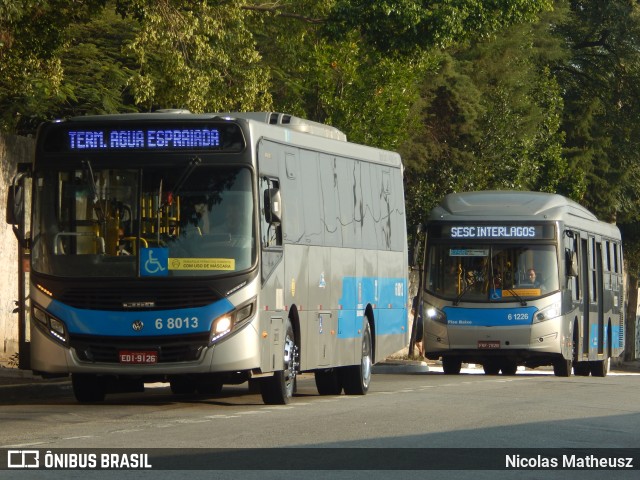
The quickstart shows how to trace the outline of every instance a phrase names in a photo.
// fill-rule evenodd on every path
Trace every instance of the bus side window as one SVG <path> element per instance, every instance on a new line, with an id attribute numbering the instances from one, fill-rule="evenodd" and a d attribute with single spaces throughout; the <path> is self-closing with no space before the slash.
<path id="1" fill-rule="evenodd" d="M 278 181 L 274 179 L 266 177 L 261 177 L 259 183 L 261 215 L 260 214 L 261 230 L 260 236 L 261 240 L 261 244 L 263 248 L 282 246 L 282 228 L 280 223 L 271 222 L 269 218 L 267 218 L 267 210 L 273 207 L 266 204 L 271 192 L 278 189 L 279 185 Z"/>

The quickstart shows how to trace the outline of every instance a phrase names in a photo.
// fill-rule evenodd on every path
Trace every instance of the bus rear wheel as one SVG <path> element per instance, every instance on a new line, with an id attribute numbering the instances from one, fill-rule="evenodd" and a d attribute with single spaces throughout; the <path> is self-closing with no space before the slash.
<path id="1" fill-rule="evenodd" d="M 285 333 L 283 353 L 283 370 L 274 372 L 273 376 L 262 380 L 260 386 L 262 398 L 265 404 L 288 404 L 293 396 L 296 385 L 296 377 L 298 366 L 298 347 L 295 342 L 294 330 L 288 318 L 285 327 Z"/>
<path id="2" fill-rule="evenodd" d="M 345 394 L 350 395 L 365 395 L 368 391 L 371 379 L 372 371 L 372 342 L 370 325 L 367 321 L 364 328 L 362 340 L 362 353 L 360 365 L 347 366 L 341 368 L 341 379 Z"/>
<path id="3" fill-rule="evenodd" d="M 314 372 L 316 386 L 319 394 L 322 395 L 340 395 L 343 389 L 342 384 L 341 376 L 338 369 L 327 369 L 325 370 L 318 370 Z"/>
<path id="4" fill-rule="evenodd" d="M 589 368 L 593 377 L 606 377 L 609 371 L 610 367 L 610 357 L 608 357 L 604 360 L 594 361 L 589 361 Z"/>
<path id="5" fill-rule="evenodd" d="M 590 374 L 590 367 L 589 362 L 581 361 L 579 362 L 574 362 L 573 369 L 574 375 L 579 376 L 589 376 Z"/>

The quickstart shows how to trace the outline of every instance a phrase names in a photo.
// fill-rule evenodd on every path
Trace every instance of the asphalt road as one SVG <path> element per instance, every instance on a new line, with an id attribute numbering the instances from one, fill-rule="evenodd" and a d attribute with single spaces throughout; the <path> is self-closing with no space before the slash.
<path id="1" fill-rule="evenodd" d="M 110 395 L 102 405 L 78 405 L 69 393 L 54 398 L 32 399 L 27 403 L 14 402 L 0 408 L 0 448 L 75 451 L 88 448 L 97 453 L 123 448 L 133 452 L 156 447 L 156 465 L 174 465 L 180 469 L 200 465 L 205 471 L 167 470 L 136 472 L 138 478 L 276 478 L 300 474 L 300 457 L 311 465 L 324 460 L 331 470 L 304 471 L 305 478 L 383 478 L 432 477 L 433 471 L 418 462 L 420 470 L 380 469 L 386 466 L 397 467 L 398 455 L 418 449 L 435 462 L 443 455 L 447 463 L 455 463 L 437 476 L 447 478 L 544 478 L 633 478 L 637 472 L 584 469 L 544 471 L 540 469 L 512 471 L 474 470 L 474 462 L 481 466 L 484 453 L 491 455 L 513 448 L 529 453 L 581 448 L 596 452 L 603 448 L 615 449 L 638 448 L 640 425 L 640 374 L 614 372 L 605 378 L 584 377 L 558 378 L 548 371 L 520 372 L 513 377 L 477 375 L 481 370 L 471 369 L 458 376 L 445 376 L 433 367 L 429 373 L 375 375 L 368 396 L 318 396 L 312 376 L 302 376 L 297 395 L 288 406 L 264 406 L 259 395 L 249 393 L 246 386 L 226 387 L 221 395 L 213 397 L 175 397 L 161 384 L 150 386 L 144 394 Z M 222 457 L 209 449 L 254 449 L 277 448 L 272 458 L 265 458 L 262 451 L 252 451 L 246 463 L 252 469 L 241 472 L 215 468 L 216 462 L 233 462 L 233 456 Z M 76 470 L 30 472 L 30 478 L 80 478 Z M 350 459 L 341 452 L 351 454 L 355 463 L 369 460 L 377 469 L 345 471 Z M 91 472 L 91 478 L 125 478 L 130 472 Z M 458 449 L 452 458 L 446 448 Z"/>

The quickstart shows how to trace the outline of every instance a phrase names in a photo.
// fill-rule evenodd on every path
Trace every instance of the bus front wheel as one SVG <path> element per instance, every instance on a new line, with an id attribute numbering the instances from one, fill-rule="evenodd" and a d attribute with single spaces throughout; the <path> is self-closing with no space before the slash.
<path id="1" fill-rule="evenodd" d="M 462 365 L 461 359 L 455 357 L 451 357 L 445 356 L 442 360 L 443 373 L 447 375 L 456 375 L 460 373 Z"/>
<path id="2" fill-rule="evenodd" d="M 360 365 L 347 366 L 341 368 L 342 384 L 346 395 L 365 395 L 368 391 L 371 379 L 372 369 L 372 342 L 370 325 L 367 321 L 364 328 L 362 340 L 362 353 Z"/>
<path id="3" fill-rule="evenodd" d="M 81 403 L 92 403 L 104 401 L 106 394 L 106 389 L 105 382 L 100 379 L 97 375 L 83 374 L 72 374 L 72 387 L 76 400 Z"/>
<path id="4" fill-rule="evenodd" d="M 572 360 L 568 360 L 562 357 L 553 363 L 553 367 L 554 375 L 560 377 L 567 377 L 571 376 L 572 366 Z"/>
<path id="5" fill-rule="evenodd" d="M 295 338 L 293 328 L 288 318 L 285 327 L 285 332 L 283 355 L 283 370 L 274 372 L 273 376 L 262 380 L 260 386 L 262 398 L 265 404 L 288 404 L 293 396 L 296 384 L 296 377 L 298 366 L 298 347 L 295 342 Z"/>

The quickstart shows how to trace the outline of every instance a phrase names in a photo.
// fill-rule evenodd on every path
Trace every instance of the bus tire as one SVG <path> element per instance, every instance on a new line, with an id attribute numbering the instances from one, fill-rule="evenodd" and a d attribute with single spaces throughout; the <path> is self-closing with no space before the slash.
<path id="1" fill-rule="evenodd" d="M 489 359 L 484 361 L 482 365 L 485 375 L 498 375 L 500 372 L 500 364 L 495 358 L 493 359 Z"/>
<path id="2" fill-rule="evenodd" d="M 568 360 L 563 357 L 553 362 L 553 367 L 554 375 L 560 377 L 570 377 L 572 368 L 572 360 Z"/>
<path id="3" fill-rule="evenodd" d="M 316 386 L 319 394 L 322 395 L 340 395 L 343 389 L 341 376 L 338 369 L 333 369 L 318 370 L 314 372 Z"/>
<path id="4" fill-rule="evenodd" d="M 573 369 L 574 375 L 579 376 L 589 376 L 590 374 L 590 366 L 589 362 L 583 361 L 579 361 L 581 362 L 574 362 Z"/>
<path id="5" fill-rule="evenodd" d="M 456 375 L 460 373 L 462 365 L 461 359 L 454 357 L 444 356 L 442 360 L 443 373 L 447 375 Z"/>
<path id="6" fill-rule="evenodd" d="M 500 364 L 500 368 L 502 375 L 511 376 L 516 375 L 518 366 L 517 362 L 513 360 L 508 360 L 504 359 Z"/>
<path id="7" fill-rule="evenodd" d="M 591 374 L 595 377 L 606 377 L 609 371 L 610 367 L 610 357 L 608 357 L 604 360 L 592 361 L 589 362 L 589 367 Z"/>
<path id="8" fill-rule="evenodd" d="M 77 401 L 81 403 L 92 403 L 104 401 L 106 394 L 106 384 L 97 375 L 83 374 L 72 374 L 72 386 L 74 395 Z"/>
<path id="9" fill-rule="evenodd" d="M 176 376 L 169 377 L 169 381 L 171 392 L 175 395 L 192 395 L 196 393 L 197 385 L 195 381 L 192 376 L 188 375 L 180 375 Z"/>
<path id="10" fill-rule="evenodd" d="M 295 391 L 296 383 L 296 377 L 298 366 L 298 347 L 295 342 L 295 336 L 291 322 L 288 318 L 285 325 L 285 332 L 283 354 L 283 363 L 284 369 L 279 371 L 274 372 L 273 376 L 263 379 L 260 385 L 261 395 L 264 403 L 270 405 L 283 405 L 289 403 Z"/>
<path id="11" fill-rule="evenodd" d="M 368 391 L 371 379 L 372 371 L 372 342 L 370 326 L 368 320 L 365 325 L 362 340 L 362 351 L 361 360 L 359 365 L 346 366 L 341 368 L 341 379 L 345 394 L 350 395 L 365 395 Z"/>
<path id="12" fill-rule="evenodd" d="M 218 376 L 214 374 L 213 375 L 207 374 L 203 374 L 198 376 L 196 383 L 196 388 L 198 393 L 204 395 L 216 395 L 221 393 L 223 387 L 223 383 L 222 379 Z"/>

